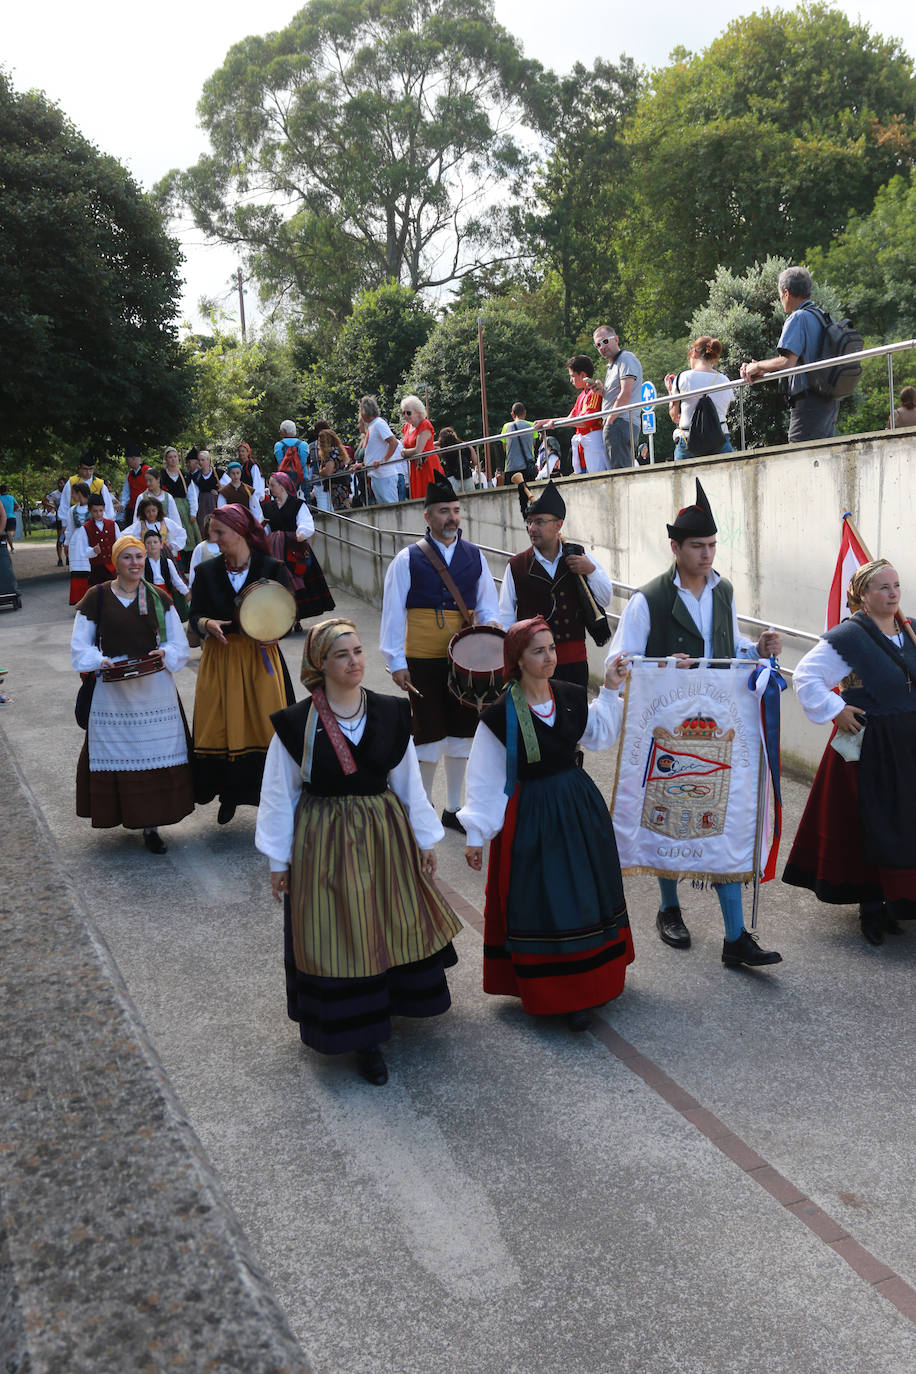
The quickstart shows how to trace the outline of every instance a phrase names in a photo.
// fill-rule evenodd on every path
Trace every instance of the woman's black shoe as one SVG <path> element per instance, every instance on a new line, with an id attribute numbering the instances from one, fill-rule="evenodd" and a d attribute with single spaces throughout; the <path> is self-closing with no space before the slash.
<path id="1" fill-rule="evenodd" d="M 144 843 L 149 852 L 156 854 L 163 854 L 167 852 L 167 846 L 156 829 L 144 831 Z"/>
<path id="2" fill-rule="evenodd" d="M 236 804 L 228 802 L 221 802 L 218 812 L 217 821 L 219 825 L 226 825 L 233 819 L 236 811 Z"/>
<path id="3" fill-rule="evenodd" d="M 570 1030 L 577 1033 L 587 1031 L 591 1025 L 592 1019 L 588 1011 L 584 1010 L 578 1010 L 568 1014 L 566 1018 L 567 1025 Z"/>
<path id="4" fill-rule="evenodd" d="M 859 908 L 860 916 L 860 926 L 864 938 L 872 947 L 879 947 L 884 944 L 885 912 L 884 903 L 862 903 Z"/>
<path id="5" fill-rule="evenodd" d="M 358 1063 L 359 1074 L 369 1083 L 378 1086 L 384 1085 L 388 1080 L 388 1069 L 382 1054 L 378 1047 L 369 1050 L 360 1052 Z"/>

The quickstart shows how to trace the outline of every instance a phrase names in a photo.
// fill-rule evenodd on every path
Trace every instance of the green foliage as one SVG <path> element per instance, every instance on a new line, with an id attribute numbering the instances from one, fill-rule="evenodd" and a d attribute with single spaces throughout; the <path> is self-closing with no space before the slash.
<path id="1" fill-rule="evenodd" d="M 317 361 L 306 380 L 307 404 L 314 417 L 326 418 L 337 428 L 351 429 L 355 425 L 359 399 L 365 394 L 375 394 L 383 414 L 398 409 L 400 381 L 418 349 L 427 340 L 434 323 L 433 316 L 416 292 L 392 282 L 377 289 L 364 292 L 357 298 L 352 312 L 337 332 L 332 350 Z"/>
<path id="2" fill-rule="evenodd" d="M 479 312 L 484 320 L 485 371 L 490 432 L 496 433 L 511 416 L 511 405 L 520 399 L 527 406 L 529 420 L 569 413 L 573 400 L 562 355 L 541 335 L 535 323 L 508 303 L 495 301 L 478 310 L 470 308 L 444 317 L 417 353 L 405 379 L 403 392 L 416 392 L 422 399 L 428 386 L 430 417 L 436 429 L 451 424 L 461 438 L 477 438 L 482 432 L 477 320 Z"/>
<path id="3" fill-rule="evenodd" d="M 238 42 L 206 86 L 198 109 L 213 150 L 186 173 L 172 172 L 158 190 L 165 201 L 180 199 L 189 206 L 199 227 L 211 236 L 249 249 L 251 270 L 271 293 L 286 289 L 309 320 L 345 319 L 356 291 L 394 280 L 416 289 L 449 283 L 491 257 L 499 229 L 491 212 L 483 223 L 479 209 L 491 184 L 517 176 L 525 161 L 511 134 L 529 87 L 537 91 L 538 65 L 525 60 L 516 41 L 494 19 L 492 0 L 310 0 L 283 31 Z"/>
<path id="4" fill-rule="evenodd" d="M 624 281 L 633 298 L 630 333 L 677 333 L 702 299 L 703 285 L 719 267 L 737 272 L 771 254 L 802 262 L 809 246 L 828 244 L 845 226 L 851 208 L 867 214 L 880 185 L 914 164 L 916 89 L 911 62 L 895 40 L 886 40 L 819 3 L 787 11 L 763 11 L 735 21 L 702 55 L 679 54 L 673 65 L 655 72 L 627 133 L 633 159 L 629 209 L 624 216 L 619 240 Z"/>
<path id="5" fill-rule="evenodd" d="M 635 109 L 639 85 L 638 71 L 631 59 L 623 57 L 619 67 L 597 58 L 591 71 L 578 62 L 564 78 L 545 74 L 545 110 L 541 125 L 547 141 L 547 158 L 534 181 L 518 183 L 513 192 L 524 197 L 524 206 L 518 215 L 518 230 L 542 272 L 552 274 L 561 287 L 560 326 L 563 340 L 571 346 L 586 324 L 591 331 L 602 318 L 621 319 L 622 303 L 614 226 L 620 214 L 620 186 L 626 174 L 630 153 L 622 137 L 622 128 Z"/>
<path id="6" fill-rule="evenodd" d="M 10 449 L 34 449 L 50 445 L 93 446 L 100 452 L 120 451 L 125 437 L 150 440 L 182 422 L 188 412 L 189 380 L 172 323 L 180 291 L 178 244 L 165 233 L 160 216 L 124 168 L 92 146 L 41 93 L 16 94 L 6 76 L 0 73 L 0 286 L 4 324 L 0 336 L 0 444 Z"/>
<path id="7" fill-rule="evenodd" d="M 860 214 L 853 210 L 845 229 L 826 249 L 814 248 L 808 255 L 809 267 L 819 280 L 827 282 L 836 290 L 861 331 L 878 337 L 879 341 L 888 342 L 916 336 L 916 171 L 911 171 L 908 178 L 897 176 L 879 190 L 870 213 Z"/>

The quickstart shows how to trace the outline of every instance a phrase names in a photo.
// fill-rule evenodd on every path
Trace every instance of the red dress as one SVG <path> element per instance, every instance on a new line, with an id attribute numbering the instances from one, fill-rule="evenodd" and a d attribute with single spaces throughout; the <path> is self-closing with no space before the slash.
<path id="1" fill-rule="evenodd" d="M 417 449 L 417 457 L 421 454 L 429 455 L 421 462 L 414 459 L 410 461 L 410 499 L 424 499 L 428 485 L 439 476 L 444 477 L 444 471 L 438 455 L 429 451 L 433 449 L 435 439 L 433 427 L 428 419 L 423 419 L 417 427 L 406 423 L 402 428 L 402 443 L 405 448 Z"/>

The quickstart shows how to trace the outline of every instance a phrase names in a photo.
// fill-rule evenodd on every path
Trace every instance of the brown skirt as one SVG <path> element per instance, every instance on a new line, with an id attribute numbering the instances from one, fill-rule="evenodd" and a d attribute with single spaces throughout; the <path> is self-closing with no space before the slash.
<path id="1" fill-rule="evenodd" d="M 89 771 L 88 738 L 83 744 L 77 766 L 76 811 L 78 816 L 91 819 L 92 828 L 110 828 L 122 826 L 128 829 L 140 829 L 175 824 L 194 810 L 192 774 L 189 763 L 166 768 L 135 771 Z"/>

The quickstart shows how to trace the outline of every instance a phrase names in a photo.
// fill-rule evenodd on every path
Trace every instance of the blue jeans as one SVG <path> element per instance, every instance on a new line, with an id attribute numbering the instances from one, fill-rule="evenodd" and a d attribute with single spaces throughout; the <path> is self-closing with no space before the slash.
<path id="1" fill-rule="evenodd" d="M 680 461 L 692 458 L 694 455 L 690 454 L 683 438 L 677 440 L 674 451 L 674 461 Z M 730 439 L 726 438 L 722 448 L 717 452 L 720 454 L 725 453 L 734 452 Z M 709 456 L 717 456 L 715 455 L 706 455 Z"/>

